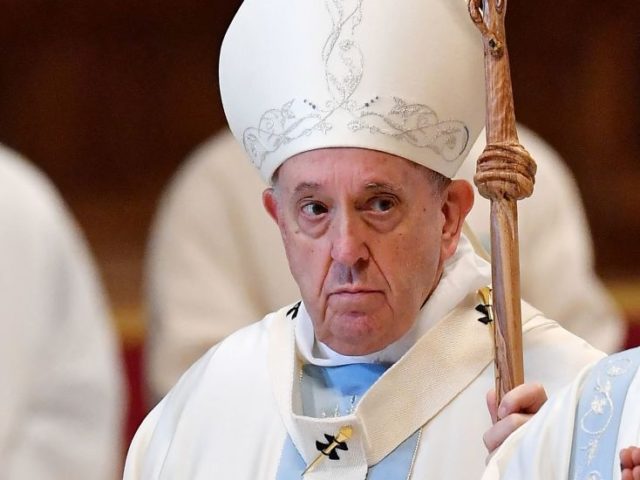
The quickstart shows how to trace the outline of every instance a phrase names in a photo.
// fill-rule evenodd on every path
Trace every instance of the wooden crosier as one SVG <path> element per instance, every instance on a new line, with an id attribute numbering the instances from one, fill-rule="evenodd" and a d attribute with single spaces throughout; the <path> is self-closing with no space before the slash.
<path id="1" fill-rule="evenodd" d="M 491 216 L 490 220 L 492 260 L 493 305 L 495 322 L 496 393 L 498 402 L 510 390 L 524 381 L 523 366 L 517 216 L 517 201 L 531 195 L 533 191 L 536 164 L 519 142 L 516 129 L 513 97 L 505 30 L 505 19 L 507 0 L 469 0 L 468 5 L 471 18 L 482 34 L 484 46 L 486 94 L 486 146 L 477 163 L 477 169 L 474 181 L 481 195 L 491 201 Z"/>

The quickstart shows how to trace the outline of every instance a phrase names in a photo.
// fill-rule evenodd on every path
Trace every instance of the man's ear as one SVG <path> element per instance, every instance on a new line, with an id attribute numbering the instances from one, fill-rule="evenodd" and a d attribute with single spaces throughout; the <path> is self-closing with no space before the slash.
<path id="1" fill-rule="evenodd" d="M 275 191 L 273 187 L 271 187 L 264 190 L 262 196 L 263 206 L 267 212 L 275 222 L 279 225 L 279 216 L 277 199 Z"/>
<path id="2" fill-rule="evenodd" d="M 447 259 L 453 255 L 457 247 L 462 230 L 465 218 L 473 206 L 474 198 L 473 188 L 466 180 L 452 180 L 443 193 L 442 208 L 442 212 L 444 216 L 444 222 L 442 230 L 442 242 L 441 247 L 443 260 Z"/>

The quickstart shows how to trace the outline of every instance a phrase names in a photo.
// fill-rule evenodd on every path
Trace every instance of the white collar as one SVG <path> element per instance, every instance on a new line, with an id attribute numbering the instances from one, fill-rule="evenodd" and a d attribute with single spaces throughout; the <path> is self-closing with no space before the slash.
<path id="1" fill-rule="evenodd" d="M 437 322 L 453 309 L 471 292 L 491 284 L 491 267 L 488 262 L 476 255 L 468 239 L 462 235 L 456 252 L 445 264 L 442 276 L 436 288 L 420 312 L 414 325 L 403 337 L 380 351 L 362 356 L 345 356 L 334 351 L 324 344 L 315 340 L 312 322 L 303 302 L 300 307 L 296 319 L 295 338 L 298 351 L 304 362 L 320 366 L 335 366 L 356 363 L 395 363 Z"/>

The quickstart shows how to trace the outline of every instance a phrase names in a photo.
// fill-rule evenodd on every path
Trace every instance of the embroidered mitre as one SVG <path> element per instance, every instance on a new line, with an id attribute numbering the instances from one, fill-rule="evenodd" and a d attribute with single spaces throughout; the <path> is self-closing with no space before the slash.
<path id="1" fill-rule="evenodd" d="M 481 40 L 468 16 L 465 0 L 404 0 L 397 2 L 380 0 L 245 0 L 229 28 L 222 46 L 220 65 L 220 85 L 224 108 L 231 129 L 266 182 L 287 158 L 302 152 L 327 147 L 356 147 L 377 150 L 404 157 L 449 177 L 454 176 L 484 124 L 484 72 Z"/>

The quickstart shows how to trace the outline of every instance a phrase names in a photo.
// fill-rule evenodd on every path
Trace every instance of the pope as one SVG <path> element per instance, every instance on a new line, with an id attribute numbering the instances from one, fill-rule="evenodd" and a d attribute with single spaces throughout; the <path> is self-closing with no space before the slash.
<path id="1" fill-rule="evenodd" d="M 477 291 L 491 283 L 489 264 L 477 256 L 461 228 L 474 200 L 471 185 L 462 180 L 451 180 L 483 126 L 484 108 L 482 45 L 463 0 L 406 0 L 399 2 L 360 0 L 295 1 L 291 0 L 245 0 L 230 27 L 221 50 L 220 77 L 223 105 L 232 131 L 267 184 L 262 203 L 279 228 L 292 274 L 301 292 L 301 300 L 272 313 L 216 345 L 192 367 L 144 421 L 129 450 L 124 478 L 329 479 L 479 478 L 484 468 L 483 432 L 496 445 L 545 400 L 542 385 L 552 393 L 570 381 L 582 367 L 603 355 L 523 302 L 526 377 L 530 384 L 504 399 L 493 427 L 483 401 L 493 382 L 491 327 L 476 308 L 484 301 Z"/>

